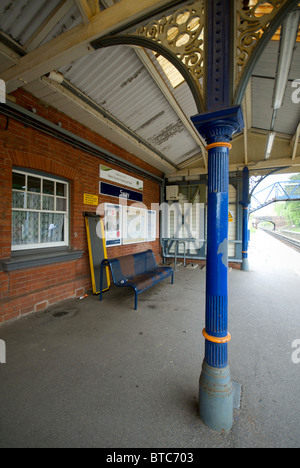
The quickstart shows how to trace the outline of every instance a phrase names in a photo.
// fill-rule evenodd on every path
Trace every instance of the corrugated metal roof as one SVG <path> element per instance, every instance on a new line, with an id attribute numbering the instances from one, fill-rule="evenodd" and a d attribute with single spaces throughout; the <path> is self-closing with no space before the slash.
<path id="1" fill-rule="evenodd" d="M 181 113 L 180 108 L 188 119 L 198 113 L 191 91 L 185 82 L 174 89 L 151 51 L 150 58 L 162 77 L 168 90 L 175 99 L 174 101 L 155 80 L 133 48 L 117 46 L 98 50 L 79 60 L 67 64 L 59 70 L 71 84 L 130 130 L 127 147 L 124 134 L 120 140 L 124 147 L 134 152 L 133 133 L 144 142 L 146 142 L 167 159 L 177 165 L 199 155 L 201 151 L 198 140 L 183 123 L 185 120 Z M 83 11 L 81 16 L 76 0 L 0 0 L 0 73 L 18 63 L 19 55 L 23 55 L 48 42 L 87 20 Z M 276 71 L 279 46 L 278 40 L 269 43 L 256 65 L 252 79 L 252 127 L 269 131 L 272 117 L 272 100 Z M 292 81 L 300 78 L 300 43 L 297 43 L 295 50 L 283 107 L 277 113 L 274 130 L 279 133 L 294 134 L 300 119 L 300 106 L 292 102 Z M 80 103 L 76 104 L 66 97 L 36 80 L 25 88 L 72 117 L 100 132 L 102 128 L 96 118 L 84 111 Z M 112 6 L 120 0 L 101 0 L 99 4 L 101 10 Z M 105 130 L 108 139 L 115 130 Z M 255 159 L 256 155 L 248 154 L 248 160 Z M 114 135 L 111 140 L 118 141 L 119 135 Z M 244 162 L 242 153 L 236 159 Z M 198 165 L 203 168 L 203 160 Z M 169 13 L 177 8 L 173 6 Z M 140 153 L 147 152 L 144 148 Z"/>
<path id="2" fill-rule="evenodd" d="M 48 86 L 42 81 L 42 80 L 38 80 L 24 87 L 26 90 L 32 93 L 37 97 L 67 115 L 71 116 L 74 120 L 79 122 L 86 127 L 94 131 L 118 146 L 126 149 L 126 151 L 133 154 L 164 172 L 172 168 L 163 160 L 158 156 L 156 157 L 142 145 L 137 145 L 133 139 L 129 139 L 125 134 L 120 131 L 115 131 L 110 125 L 108 119 L 100 119 L 93 114 L 87 111 L 84 106 L 81 106 L 76 103 L 75 99 L 69 100 L 66 96 L 59 94 L 54 90 Z"/>
<path id="3" fill-rule="evenodd" d="M 166 85 L 169 89 L 185 114 L 188 117 L 195 115 L 198 113 L 197 107 L 193 96 L 191 91 L 189 87 L 185 81 L 174 89 L 160 64 L 156 58 L 156 54 L 149 50 L 147 51 L 152 62 L 155 67 L 159 72 L 163 79 Z"/>
<path id="4" fill-rule="evenodd" d="M 291 82 L 289 82 L 287 87 L 285 96 L 282 108 L 278 112 L 275 124 L 274 131 L 276 132 L 293 135 L 295 134 L 297 127 L 300 121 L 300 105 L 293 102 L 292 97 L 292 93 L 296 90 L 291 86 Z"/>
<path id="5" fill-rule="evenodd" d="M 279 42 L 275 41 L 271 41 L 266 48 L 256 66 L 252 78 L 252 106 L 253 110 L 252 117 L 252 127 L 269 131 L 271 128 L 273 91 L 274 91 L 278 57 L 279 49 Z M 294 103 L 292 99 L 292 94 L 294 90 L 292 86 L 293 81 L 300 78 L 300 43 L 296 43 L 293 59 L 282 107 L 277 112 L 274 129 L 275 132 L 293 135 L 296 130 L 300 120 L 300 106 Z"/>
<path id="6" fill-rule="evenodd" d="M 171 161 L 176 164 L 200 152 L 200 149 L 156 84 L 132 48 L 123 46 L 99 50 L 59 70 L 67 80 L 120 121 L 164 155 Z"/>
<path id="7" fill-rule="evenodd" d="M 45 38 L 41 43 L 40 45 L 42 45 L 48 42 L 52 39 L 73 28 L 82 23 L 82 18 L 76 5 L 74 5 L 61 19 L 51 31 Z"/>
<path id="8" fill-rule="evenodd" d="M 279 41 L 270 41 L 260 58 L 257 62 L 253 74 L 254 76 L 269 77 L 275 77 L 279 50 Z"/>
<path id="9" fill-rule="evenodd" d="M 56 9 L 61 2 L 60 0 L 1 0 L 0 5 L 0 29 L 21 45 L 24 46 L 31 37 L 35 34 L 38 29 L 50 16 Z M 81 23 L 82 19 L 79 11 L 75 3 L 69 1 L 67 6 L 69 5 L 68 11 L 62 16 L 56 24 L 54 24 L 52 29 L 43 40 L 42 43 L 45 43 L 57 36 Z"/>
<path id="10" fill-rule="evenodd" d="M 270 130 L 271 122 L 271 114 L 272 104 L 273 88 L 275 83 L 275 79 L 265 78 L 258 78 L 252 77 L 252 108 L 256 110 L 252 115 L 252 127 L 259 129 Z M 272 86 L 269 84 L 272 83 Z"/>

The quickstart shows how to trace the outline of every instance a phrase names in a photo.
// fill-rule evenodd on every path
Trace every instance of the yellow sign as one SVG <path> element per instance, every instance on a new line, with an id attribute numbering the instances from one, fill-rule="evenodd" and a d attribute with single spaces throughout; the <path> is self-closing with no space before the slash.
<path id="1" fill-rule="evenodd" d="M 89 193 L 84 193 L 83 202 L 87 205 L 91 205 L 98 206 L 99 202 L 98 197 L 98 195 L 88 194 Z"/>
<path id="2" fill-rule="evenodd" d="M 233 222 L 234 220 L 232 215 L 229 211 L 228 216 L 228 220 L 229 222 Z"/>

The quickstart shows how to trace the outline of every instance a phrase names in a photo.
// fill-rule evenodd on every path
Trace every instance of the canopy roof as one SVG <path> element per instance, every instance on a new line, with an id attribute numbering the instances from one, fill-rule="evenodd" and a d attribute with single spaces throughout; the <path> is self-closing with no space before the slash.
<path id="1" fill-rule="evenodd" d="M 0 4 L 0 78 L 5 81 L 8 94 L 20 87 L 164 172 L 167 177 L 196 177 L 207 172 L 207 156 L 205 144 L 191 123 L 190 117 L 205 110 L 205 80 L 207 76 L 206 61 L 205 0 L 191 2 L 143 0 L 138 2 L 131 0 L 21 0 L 16 1 L 4 0 Z M 243 133 L 234 137 L 230 160 L 230 170 L 235 171 L 247 164 L 251 170 L 287 168 L 289 172 L 300 171 L 300 52 L 299 7 L 295 1 L 236 1 L 235 6 L 234 46 L 232 90 L 233 101 L 239 93 L 239 85 L 244 77 L 244 90 L 240 92 L 246 126 Z M 292 21 L 297 22 L 296 33 L 283 35 L 281 26 L 289 15 L 291 21 L 286 29 L 291 30 Z M 275 86 L 284 94 L 282 105 L 274 112 Z M 249 46 L 249 37 L 256 43 L 268 36 L 254 61 L 255 49 Z M 157 24 L 161 33 L 154 38 L 146 28 Z M 197 46 L 194 58 L 187 56 L 187 48 L 191 42 Z M 286 77 L 278 72 L 288 66 Z M 250 63 L 243 63 L 245 50 Z M 291 62 L 285 60 L 290 50 Z M 271 35 L 270 24 L 276 26 Z M 293 3 L 293 12 L 286 7 Z M 197 62 L 197 67 L 186 66 Z"/>

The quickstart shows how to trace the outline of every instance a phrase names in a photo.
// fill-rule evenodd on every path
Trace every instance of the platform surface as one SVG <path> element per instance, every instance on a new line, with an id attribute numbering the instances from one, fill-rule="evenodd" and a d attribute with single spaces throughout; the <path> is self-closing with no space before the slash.
<path id="1" fill-rule="evenodd" d="M 250 247 L 250 272 L 231 270 L 229 274 L 229 328 L 232 338 L 229 348 L 229 362 L 233 380 L 242 386 L 240 408 L 234 410 L 234 427 L 228 434 L 218 434 L 205 427 L 199 419 L 197 410 L 198 384 L 204 352 L 204 340 L 201 332 L 204 327 L 205 281 L 205 270 L 180 268 L 176 274 L 173 287 L 166 281 L 140 295 L 138 311 L 134 311 L 132 291 L 112 287 L 103 297 L 102 303 L 92 294 L 82 300 L 74 299 L 0 327 L 0 338 L 6 342 L 7 364 L 0 364 L 0 447 L 94 447 L 117 448 L 272 447 L 300 447 L 300 365 L 293 362 L 293 342 L 300 339 L 300 255 L 260 232 L 255 235 Z"/>

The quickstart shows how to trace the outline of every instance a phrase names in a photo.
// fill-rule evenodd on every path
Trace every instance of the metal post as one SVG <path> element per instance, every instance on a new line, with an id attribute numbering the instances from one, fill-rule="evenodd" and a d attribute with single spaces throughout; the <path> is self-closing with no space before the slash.
<path id="1" fill-rule="evenodd" d="M 175 270 L 177 273 L 177 264 L 178 248 L 178 240 L 176 240 L 175 243 Z"/>
<path id="2" fill-rule="evenodd" d="M 244 124 L 240 106 L 234 107 L 192 117 L 193 122 L 202 137 L 206 140 L 209 160 L 208 173 L 208 215 L 206 289 L 206 326 L 203 332 L 205 339 L 205 357 L 200 378 L 199 389 L 199 411 L 201 419 L 207 426 L 216 431 L 230 430 L 233 423 L 233 393 L 227 349 L 231 337 L 228 331 L 228 203 L 229 181 L 229 153 L 231 137 L 235 133 L 241 131 Z"/>
<path id="3" fill-rule="evenodd" d="M 248 247 L 249 241 L 249 231 L 248 227 L 249 217 L 249 171 L 248 167 L 244 167 L 243 174 L 243 199 L 242 203 L 243 209 L 243 227 L 242 250 L 242 271 L 249 271 Z"/>

